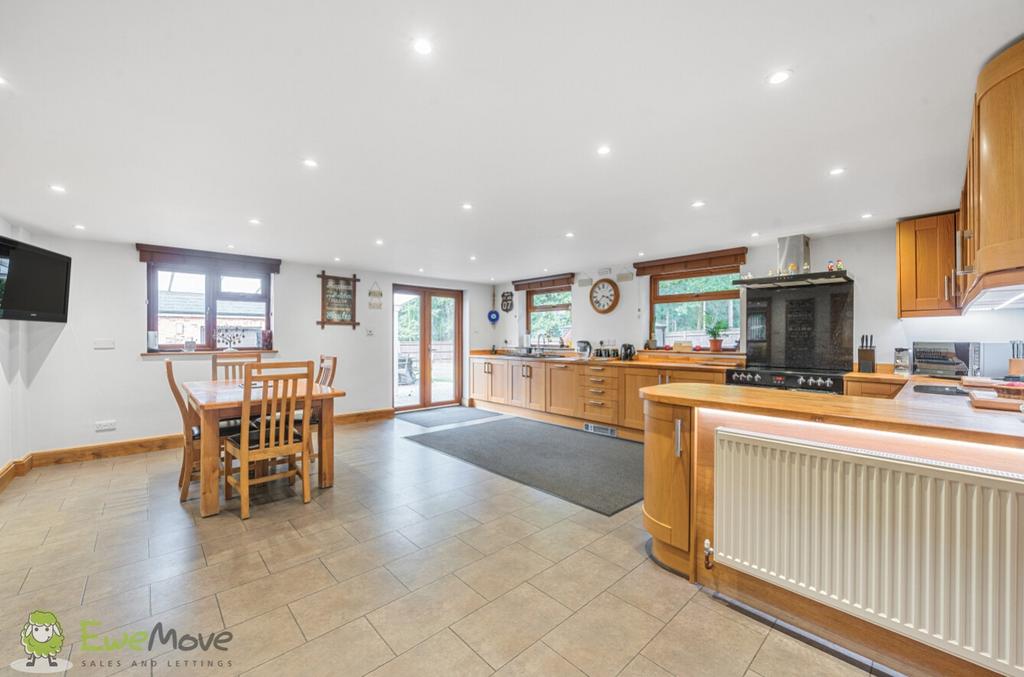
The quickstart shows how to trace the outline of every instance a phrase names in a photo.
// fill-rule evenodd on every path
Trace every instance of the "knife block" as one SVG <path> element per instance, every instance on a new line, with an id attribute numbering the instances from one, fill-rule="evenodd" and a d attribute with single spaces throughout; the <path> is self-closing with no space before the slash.
<path id="1" fill-rule="evenodd" d="M 1008 375 L 1020 376 L 1024 376 L 1024 359 L 1016 358 L 1012 358 L 1009 360 L 1008 371 Z"/>
<path id="2" fill-rule="evenodd" d="M 858 351 L 858 371 L 862 373 L 874 373 L 876 370 L 875 355 L 875 348 L 860 348 Z"/>

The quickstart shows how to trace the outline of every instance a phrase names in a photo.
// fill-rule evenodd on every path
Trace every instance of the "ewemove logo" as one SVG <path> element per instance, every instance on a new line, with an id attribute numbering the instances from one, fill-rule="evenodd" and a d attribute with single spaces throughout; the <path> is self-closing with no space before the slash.
<path id="1" fill-rule="evenodd" d="M 35 673 L 53 673 L 62 672 L 73 667 L 68 660 L 58 657 L 64 646 L 64 636 L 62 627 L 56 615 L 48 611 L 36 610 L 31 613 L 21 632 L 21 643 L 27 657 L 13 661 L 9 667 L 22 672 Z"/>
<path id="2" fill-rule="evenodd" d="M 28 657 L 10 663 L 14 670 L 31 673 L 53 673 L 66 671 L 77 664 L 84 668 L 155 667 L 161 660 L 172 668 L 231 668 L 232 660 L 221 657 L 234 637 L 228 629 L 206 633 L 183 633 L 158 621 L 151 630 L 130 629 L 104 635 L 96 630 L 104 625 L 98 620 L 82 620 L 80 624 L 81 637 L 75 648 L 76 664 L 58 657 L 64 646 L 64 632 L 56 616 L 49 611 L 35 611 L 30 616 L 21 633 L 21 642 Z M 180 652 L 176 659 L 155 659 L 145 657 L 135 657 L 132 653 L 151 652 L 159 648 Z M 193 651 L 202 652 L 202 657 L 188 658 L 180 655 L 190 656 Z"/>

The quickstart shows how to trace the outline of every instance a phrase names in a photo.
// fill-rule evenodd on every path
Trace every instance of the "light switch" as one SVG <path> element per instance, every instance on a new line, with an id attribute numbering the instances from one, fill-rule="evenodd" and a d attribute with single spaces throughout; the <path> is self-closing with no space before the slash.
<path id="1" fill-rule="evenodd" d="M 114 339 L 110 338 L 111 339 L 94 339 L 94 350 L 111 350 L 115 349 L 115 343 Z"/>

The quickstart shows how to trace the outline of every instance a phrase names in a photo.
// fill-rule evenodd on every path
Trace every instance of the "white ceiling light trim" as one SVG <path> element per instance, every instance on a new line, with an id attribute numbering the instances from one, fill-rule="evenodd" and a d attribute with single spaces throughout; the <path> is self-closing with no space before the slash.
<path id="1" fill-rule="evenodd" d="M 412 44 L 412 49 L 418 54 L 422 56 L 426 56 L 431 54 L 433 50 L 433 46 L 430 40 L 424 37 L 421 37 L 414 40 Z"/>
<path id="2" fill-rule="evenodd" d="M 319 167 L 319 163 L 316 159 L 308 157 L 302 160 L 302 164 L 307 168 L 311 169 L 315 169 Z"/>
<path id="3" fill-rule="evenodd" d="M 611 151 L 611 146 L 605 144 L 598 146 L 596 153 L 600 156 L 605 156 L 609 155 Z"/>

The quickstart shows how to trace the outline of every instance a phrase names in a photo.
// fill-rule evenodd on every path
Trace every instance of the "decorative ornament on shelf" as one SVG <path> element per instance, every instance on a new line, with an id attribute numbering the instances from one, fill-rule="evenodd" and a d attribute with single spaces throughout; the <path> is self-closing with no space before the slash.
<path id="1" fill-rule="evenodd" d="M 827 271 L 832 272 L 836 270 L 836 265 L 834 261 L 833 260 L 829 260 L 827 264 Z"/>
<path id="2" fill-rule="evenodd" d="M 371 286 L 370 290 L 368 292 L 368 310 L 383 310 L 383 293 L 380 287 L 376 281 L 374 281 Z"/>
<path id="3" fill-rule="evenodd" d="M 802 271 L 804 273 L 808 273 L 811 271 L 811 267 L 809 263 L 810 262 L 805 261 L 803 264 Z"/>
<path id="4" fill-rule="evenodd" d="M 790 262 L 787 267 L 787 275 L 793 275 L 798 272 L 798 268 L 796 262 Z"/>
<path id="5" fill-rule="evenodd" d="M 836 270 L 840 271 L 844 271 L 846 270 L 845 265 L 842 259 L 837 259 L 836 262 Z"/>
<path id="6" fill-rule="evenodd" d="M 235 326 L 227 326 L 225 327 L 218 327 L 217 332 L 217 345 L 226 345 L 225 350 L 231 352 L 238 351 L 234 346 L 242 342 L 244 338 L 244 328 Z"/>

